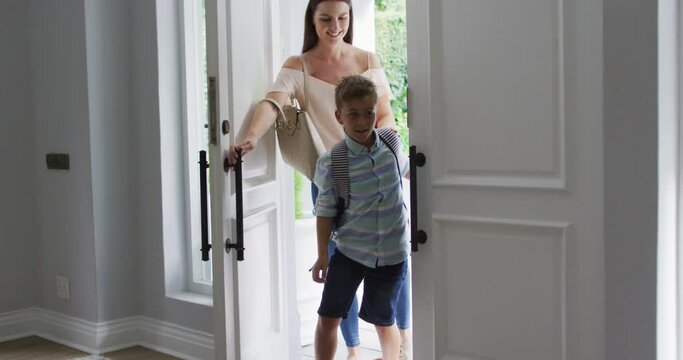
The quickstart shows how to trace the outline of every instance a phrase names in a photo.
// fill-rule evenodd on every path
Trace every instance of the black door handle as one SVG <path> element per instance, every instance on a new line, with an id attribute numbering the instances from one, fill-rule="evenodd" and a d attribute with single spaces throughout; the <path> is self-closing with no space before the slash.
<path id="1" fill-rule="evenodd" d="M 418 153 L 415 145 L 409 147 L 410 171 L 410 211 L 411 233 L 411 252 L 418 252 L 418 244 L 425 244 L 428 238 L 427 234 L 424 230 L 418 229 L 418 217 L 417 194 L 417 167 L 421 167 L 425 165 L 426 161 L 426 156 L 422 153 Z"/>
<path id="2" fill-rule="evenodd" d="M 199 166 L 200 174 L 199 172 L 200 191 L 201 213 L 201 257 L 202 261 L 209 261 L 209 252 L 211 248 L 211 244 L 209 244 L 208 235 L 208 202 L 207 195 L 208 197 L 207 184 L 207 169 L 209 168 L 209 164 L 207 161 L 207 156 L 206 151 L 203 150 L 199 152 Z"/>
<path id="3" fill-rule="evenodd" d="M 232 243 L 230 239 L 226 239 L 226 252 L 230 253 L 231 248 L 237 250 L 237 261 L 244 261 L 244 240 L 243 217 L 243 195 L 242 172 L 242 158 L 241 151 L 237 149 L 237 159 L 236 163 L 231 165 L 228 158 L 226 157 L 223 164 L 225 172 L 228 172 L 231 167 L 234 168 L 235 178 L 236 204 L 236 242 Z"/>

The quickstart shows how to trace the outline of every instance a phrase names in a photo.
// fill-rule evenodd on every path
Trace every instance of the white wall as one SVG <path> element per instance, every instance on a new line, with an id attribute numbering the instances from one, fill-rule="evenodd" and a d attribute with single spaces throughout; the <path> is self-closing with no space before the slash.
<path id="1" fill-rule="evenodd" d="M 0 291 L 0 313 L 35 306 L 97 323 L 137 315 L 145 315 L 155 319 L 207 332 L 212 332 L 211 308 L 166 297 L 165 268 L 174 269 L 174 263 L 164 259 L 164 237 L 180 239 L 181 231 L 175 231 L 179 214 L 170 217 L 181 193 L 172 182 L 180 168 L 172 164 L 179 156 L 159 150 L 164 146 L 178 151 L 179 132 L 173 129 L 180 119 L 176 2 L 148 0 L 107 1 L 103 0 L 3 0 L 0 4 L 0 39 L 3 45 L 3 55 L 0 59 L 0 113 L 2 117 L 0 128 L 0 159 L 13 176 L 0 176 L 1 211 L 0 264 L 17 270 L 0 274 L 0 285 L 13 291 Z M 46 170 L 44 157 L 49 151 L 70 153 L 71 170 L 67 171 Z M 55 282 L 56 273 L 70 277 L 71 301 L 56 298 Z M 157 42 L 157 34 L 161 34 L 162 43 Z M 162 191 L 167 207 L 163 208 Z M 162 183 L 162 174 L 169 178 Z"/>
<path id="2" fill-rule="evenodd" d="M 135 187 L 136 160 L 138 156 L 133 146 L 136 142 L 131 106 L 131 46 L 132 34 L 130 28 L 131 8 L 128 1 L 85 1 L 85 16 L 87 55 L 87 78 L 89 109 L 90 141 L 93 193 L 93 206 L 95 237 L 95 256 L 97 295 L 97 318 L 100 322 L 132 316 L 139 314 L 138 277 L 138 263 L 135 255 L 139 238 L 135 226 L 137 214 Z"/>
<path id="3" fill-rule="evenodd" d="M 43 305 L 47 309 L 91 321 L 97 321 L 96 275 L 90 145 L 90 130 L 88 102 L 84 5 L 83 0 L 46 1 L 35 0 L 30 3 L 31 54 L 28 60 L 31 65 L 33 93 L 32 98 L 36 145 L 32 165 L 36 172 L 36 189 L 40 246 L 36 251 L 42 252 L 42 262 L 39 275 L 41 280 Z M 71 169 L 67 171 L 46 170 L 44 156 L 50 152 L 69 152 Z M 62 274 L 70 277 L 71 301 L 56 298 L 55 274 Z"/>
<path id="4" fill-rule="evenodd" d="M 2 44 L 2 54 L 0 58 L 0 163 L 2 167 L 0 178 L 0 265 L 4 271 L 0 272 L 0 287 L 2 294 L 0 298 L 0 313 L 40 304 L 37 260 L 40 256 L 36 216 L 34 169 L 35 139 L 31 112 L 30 87 L 30 65 L 27 60 L 29 55 L 28 3 L 23 0 L 3 0 L 0 4 L 0 44 Z"/>
<path id="5" fill-rule="evenodd" d="M 282 42 L 285 54 L 285 59 L 289 56 L 298 55 L 301 53 L 303 38 L 304 20 L 304 16 L 308 1 L 306 0 L 288 0 L 286 8 L 289 13 L 281 18 L 281 23 L 283 27 L 283 34 L 292 34 L 291 38 L 283 36 Z"/>
<path id="6" fill-rule="evenodd" d="M 179 134 L 174 134 L 172 127 L 179 119 L 179 103 L 173 101 L 180 89 L 173 89 L 179 82 L 180 73 L 177 68 L 178 44 L 173 41 L 178 24 L 176 3 L 171 1 L 135 0 L 132 4 L 132 81 L 132 113 L 136 138 L 136 191 L 138 215 L 137 220 L 138 237 L 139 291 L 143 315 L 212 333 L 212 309 L 206 306 L 189 303 L 166 296 L 164 268 L 168 266 L 169 259 L 164 260 L 164 236 L 176 237 L 183 233 L 176 224 L 167 221 L 178 215 L 173 208 L 173 202 L 179 203 L 178 195 L 167 187 L 173 179 L 166 178 L 162 184 L 162 176 L 171 176 L 177 170 L 171 162 L 181 158 L 169 153 L 162 153 L 160 149 L 177 144 Z M 158 57 L 170 62 L 160 68 Z M 163 22 L 156 23 L 161 18 Z"/>
<path id="7" fill-rule="evenodd" d="M 656 315 L 657 185 L 657 114 L 658 110 L 657 91 L 657 1 L 645 0 L 604 0 L 604 24 L 605 28 L 604 49 L 604 85 L 605 196 L 606 296 L 606 359 L 611 360 L 629 360 L 656 359 Z"/>
<path id="8" fill-rule="evenodd" d="M 354 37 L 353 44 L 358 47 L 375 53 L 376 44 L 375 39 L 375 5 L 374 1 L 356 1 L 353 3 L 354 19 Z"/>

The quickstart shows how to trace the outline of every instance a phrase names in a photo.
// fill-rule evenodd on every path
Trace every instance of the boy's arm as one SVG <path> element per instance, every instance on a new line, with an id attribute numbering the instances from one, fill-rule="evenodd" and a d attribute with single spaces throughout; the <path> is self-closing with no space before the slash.
<path id="1" fill-rule="evenodd" d="M 312 275 L 313 281 L 320 283 L 324 283 L 326 279 L 328 264 L 328 248 L 333 226 L 334 218 L 328 217 L 318 216 L 316 221 L 317 239 L 317 247 L 318 257 L 312 268 Z"/>
<path id="2" fill-rule="evenodd" d="M 325 282 L 327 273 L 328 262 L 328 252 L 327 250 L 333 226 L 334 218 L 337 212 L 336 203 L 336 197 L 334 193 L 334 187 L 331 174 L 331 160 L 330 153 L 326 152 L 318 159 L 314 181 L 319 190 L 319 193 L 314 206 L 313 212 L 316 217 L 318 259 L 311 269 L 312 271 L 312 277 L 315 282 L 321 283 Z"/>

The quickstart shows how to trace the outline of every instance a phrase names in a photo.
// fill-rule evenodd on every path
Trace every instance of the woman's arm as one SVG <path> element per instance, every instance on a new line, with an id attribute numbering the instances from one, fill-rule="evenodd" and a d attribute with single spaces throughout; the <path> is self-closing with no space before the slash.
<path id="1" fill-rule="evenodd" d="M 377 110 L 377 119 L 376 128 L 390 128 L 396 131 L 394 115 L 389 101 L 388 95 L 383 95 L 378 99 Z"/>
<path id="2" fill-rule="evenodd" d="M 272 103 L 265 101 L 258 104 L 253 114 L 246 134 L 242 140 L 235 145 L 231 145 L 229 152 L 230 162 L 234 164 L 237 160 L 237 150 L 240 149 L 242 156 L 255 148 L 260 138 L 270 129 L 278 115 L 278 111 Z M 284 92 L 271 92 L 266 96 L 283 106 L 288 102 L 288 94 Z"/>
<path id="3" fill-rule="evenodd" d="M 396 131 L 394 115 L 390 104 L 389 95 L 387 94 L 383 94 L 378 98 L 377 109 L 377 119 L 376 128 L 390 128 Z M 368 69 L 381 69 L 382 67 L 379 59 L 377 55 L 373 53 L 368 53 Z"/>
<path id="4" fill-rule="evenodd" d="M 237 160 L 237 149 L 241 150 L 242 156 L 255 148 L 259 140 L 270 128 L 277 117 L 277 110 L 274 105 L 268 102 L 263 102 L 257 105 L 246 133 L 243 139 L 230 147 L 229 154 L 230 162 L 234 164 Z M 283 107 L 289 100 L 289 93 L 282 91 L 275 91 L 267 94 L 266 97 L 275 101 Z M 286 60 L 282 67 L 283 68 L 299 69 L 302 65 L 298 56 L 292 56 Z"/>

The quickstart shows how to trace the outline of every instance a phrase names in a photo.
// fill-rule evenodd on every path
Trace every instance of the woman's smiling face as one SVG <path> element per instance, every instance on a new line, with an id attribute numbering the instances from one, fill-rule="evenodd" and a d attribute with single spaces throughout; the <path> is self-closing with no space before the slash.
<path id="1" fill-rule="evenodd" d="M 348 30 L 350 21 L 350 9 L 348 4 L 343 1 L 334 1 L 324 1 L 318 4 L 314 13 L 313 20 L 317 34 L 320 40 L 329 43 L 334 43 L 342 41 Z"/>

